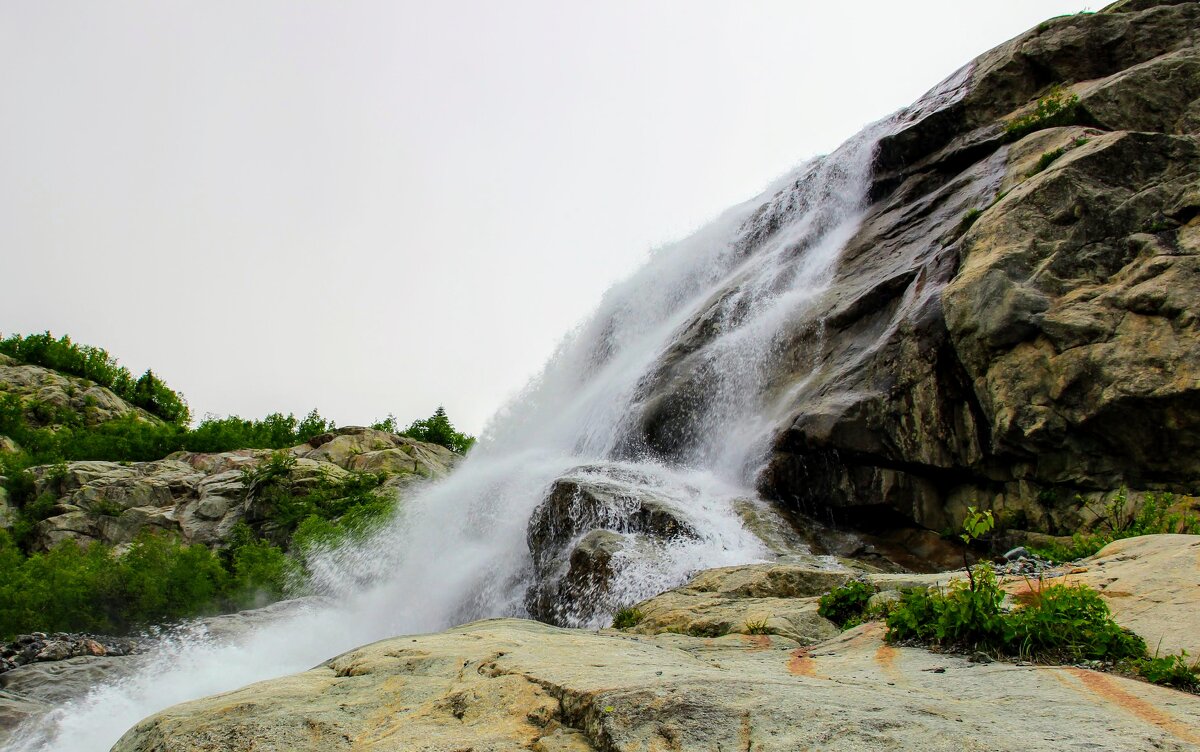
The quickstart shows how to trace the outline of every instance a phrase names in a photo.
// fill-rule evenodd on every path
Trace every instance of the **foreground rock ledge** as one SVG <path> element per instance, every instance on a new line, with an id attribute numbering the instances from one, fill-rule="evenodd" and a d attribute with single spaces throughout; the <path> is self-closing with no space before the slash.
<path id="1" fill-rule="evenodd" d="M 884 644 L 880 625 L 866 625 L 810 648 L 796 648 L 790 641 L 768 636 L 734 635 L 709 640 L 676 635 L 636 636 L 566 630 L 521 620 L 488 620 L 436 634 L 393 638 L 354 650 L 310 671 L 173 707 L 138 724 L 117 743 L 114 752 L 366 750 L 640 750 L 919 750 L 1200 749 L 1200 697 L 1083 669 L 972 663 L 963 658 Z"/>

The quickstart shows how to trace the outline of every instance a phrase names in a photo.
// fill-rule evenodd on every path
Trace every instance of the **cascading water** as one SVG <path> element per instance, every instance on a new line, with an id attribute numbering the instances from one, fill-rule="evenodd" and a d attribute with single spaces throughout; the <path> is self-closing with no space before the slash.
<path id="1" fill-rule="evenodd" d="M 754 497 L 753 482 L 782 407 L 766 396 L 767 365 L 783 355 L 780 332 L 800 321 L 820 319 L 813 304 L 830 284 L 840 250 L 858 226 L 865 203 L 875 145 L 888 124 L 872 126 L 828 157 L 806 163 L 757 198 L 732 209 L 689 238 L 658 250 L 639 272 L 609 290 L 591 320 L 569 335 L 537 379 L 493 420 L 478 447 L 451 476 L 409 497 L 394 522 L 363 545 L 323 553 L 310 562 L 316 589 L 328 596 L 235 640 L 221 640 L 194 629 L 162 640 L 136 671 L 26 724 L 11 740 L 7 750 L 107 750 L 133 723 L 172 704 L 304 669 L 360 644 L 398 634 L 431 631 L 482 617 L 527 615 L 528 595 L 540 576 L 527 543 L 529 521 L 558 479 L 569 477 L 610 490 L 618 516 L 621 503 L 645 492 L 672 511 L 690 533 L 651 541 L 610 524 L 630 540 L 610 587 L 609 603 L 630 603 L 677 584 L 698 569 L 756 561 L 769 555 L 761 540 L 746 529 L 734 506 Z M 685 348 L 688 384 L 673 410 L 671 452 L 641 436 L 641 423 L 650 410 L 650 386 L 664 378 L 687 330 L 700 327 L 706 336 Z M 612 614 L 564 609 L 560 622 L 596 627 Z"/>

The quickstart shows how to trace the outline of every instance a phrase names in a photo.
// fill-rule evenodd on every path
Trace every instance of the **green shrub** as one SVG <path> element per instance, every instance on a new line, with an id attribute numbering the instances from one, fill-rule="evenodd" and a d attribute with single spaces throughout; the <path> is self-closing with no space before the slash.
<path id="1" fill-rule="evenodd" d="M 1030 591 L 1024 606 L 1015 610 L 1006 616 L 1008 632 L 1006 650 L 1021 655 L 1063 662 L 1086 660 L 1120 660 L 1144 655 L 1147 647 L 1141 638 L 1117 625 L 1111 618 L 1109 608 L 1097 591 L 1084 585 L 1054 584 Z"/>
<path id="2" fill-rule="evenodd" d="M 964 232 L 972 226 L 979 218 L 982 214 L 984 210 L 979 208 L 972 208 L 965 213 L 961 221 L 959 229 L 960 233 Z"/>
<path id="3" fill-rule="evenodd" d="M 975 570 L 976 587 L 972 588 L 959 580 L 944 591 L 922 591 L 906 594 L 887 620 L 887 639 L 894 641 L 910 641 L 966 650 L 979 650 L 1043 661 L 1069 662 L 1087 659 L 1117 661 L 1144 656 L 1146 647 L 1142 639 L 1112 621 L 1108 607 L 1097 592 L 1084 585 L 1050 585 L 1031 593 L 1025 606 L 1006 612 L 1001 609 L 1003 594 L 989 565 L 982 565 Z"/>
<path id="4" fill-rule="evenodd" d="M 1079 107 L 1079 99 L 1077 95 L 1071 94 L 1060 85 L 1056 84 L 1050 88 L 1046 95 L 1039 99 L 1033 112 L 1005 123 L 1005 133 L 1008 141 L 1015 141 L 1037 130 L 1074 124 L 1078 121 Z"/>
<path id="5" fill-rule="evenodd" d="M 1200 534 L 1200 516 L 1188 513 L 1170 511 L 1180 500 L 1172 493 L 1168 492 L 1143 494 L 1140 505 L 1135 507 L 1131 502 L 1125 489 L 1121 489 L 1109 500 L 1098 514 L 1098 531 L 1088 534 L 1075 533 L 1069 546 L 1057 543 L 1046 546 L 1029 546 L 1030 552 L 1055 562 L 1073 561 L 1093 555 L 1109 543 L 1122 539 L 1144 535 L 1168 533 Z M 1086 506 L 1081 497 L 1076 497 L 1080 504 Z"/>
<path id="6" fill-rule="evenodd" d="M 636 608 L 629 607 L 619 609 L 614 617 L 612 627 L 618 629 L 626 629 L 634 627 L 644 619 L 643 613 Z"/>
<path id="7" fill-rule="evenodd" d="M 279 548 L 260 540 L 246 543 L 235 548 L 231 556 L 232 564 L 233 587 L 231 595 L 237 607 L 245 608 L 261 606 L 280 599 L 299 581 L 302 573 L 298 563 Z"/>
<path id="8" fill-rule="evenodd" d="M 875 587 L 858 580 L 852 580 L 843 586 L 835 588 L 819 599 L 818 614 L 844 629 L 854 626 L 862 622 L 866 614 L 868 601 L 875 592 Z"/>
<path id="9" fill-rule="evenodd" d="M 1181 655 L 1174 655 L 1159 657 L 1145 657 L 1132 662 L 1133 669 L 1141 676 L 1152 683 L 1164 685 L 1190 691 L 1200 691 L 1200 660 L 1188 662 L 1188 655 L 1185 650 Z"/>
<path id="10" fill-rule="evenodd" d="M 257 540 L 242 540 L 229 555 L 229 566 L 215 552 L 200 544 L 185 545 L 171 536 L 144 530 L 124 552 L 118 555 L 112 547 L 97 543 L 81 545 L 73 540 L 63 541 L 44 553 L 24 557 L 10 536 L 0 529 L 0 637 L 36 630 L 121 633 L 160 623 L 256 605 L 284 596 L 298 577 L 299 566 L 276 547 Z"/>
<path id="11" fill-rule="evenodd" d="M 321 417 L 317 409 L 312 409 L 303 420 L 299 420 L 292 414 L 273 413 L 261 420 L 247 420 L 234 415 L 224 418 L 208 417 L 182 439 L 182 447 L 190 451 L 214 453 L 248 448 L 265 449 L 281 449 L 305 443 L 315 436 L 334 429 L 334 423 Z"/>
<path id="12" fill-rule="evenodd" d="M 766 618 L 758 621 L 747 621 L 745 625 L 746 633 L 753 635 L 770 635 L 775 634 L 775 630 L 768 626 Z"/>
<path id="13" fill-rule="evenodd" d="M 985 648 L 1005 644 L 1005 624 L 1000 607 L 1004 595 L 990 566 L 985 564 L 976 567 L 973 575 L 974 585 L 955 580 L 945 591 L 914 590 L 906 593 L 888 616 L 886 621 L 888 638 L 892 640 L 913 641 L 967 649 Z"/>
<path id="14" fill-rule="evenodd" d="M 1056 149 L 1048 151 L 1042 154 L 1033 169 L 1029 172 L 1029 176 L 1037 174 L 1043 171 L 1047 168 L 1055 161 L 1066 153 L 1066 149 L 1061 147 Z"/>
<path id="15" fill-rule="evenodd" d="M 442 445 L 460 454 L 464 454 L 475 444 L 475 438 L 455 430 L 442 406 L 438 406 L 433 415 L 426 419 L 414 421 L 402 434 L 418 440 Z"/>

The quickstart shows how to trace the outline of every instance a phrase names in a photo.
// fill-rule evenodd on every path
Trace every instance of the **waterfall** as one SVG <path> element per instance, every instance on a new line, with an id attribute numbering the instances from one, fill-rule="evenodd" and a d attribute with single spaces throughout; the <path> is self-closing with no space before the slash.
<path id="1" fill-rule="evenodd" d="M 408 496 L 391 524 L 363 544 L 323 553 L 310 562 L 315 587 L 327 596 L 235 640 L 224 640 L 192 628 L 162 639 L 133 672 L 24 725 L 7 749 L 107 750 L 133 723 L 169 705 L 305 669 L 355 646 L 398 634 L 432 631 L 482 617 L 527 615 L 529 591 L 538 577 L 527 542 L 529 521 L 558 479 L 566 477 L 612 489 L 615 499 L 648 492 L 674 512 L 693 534 L 664 540 L 641 539 L 630 531 L 609 599 L 628 604 L 680 583 L 699 569 L 758 561 L 769 555 L 762 541 L 747 529 L 734 506 L 754 497 L 754 483 L 773 431 L 789 407 L 772 383 L 772 366 L 788 354 L 781 333 L 807 321 L 819 326 L 821 297 L 832 281 L 840 252 L 859 225 L 865 206 L 875 146 L 887 122 L 870 127 L 832 154 L 803 164 L 754 199 L 731 209 L 690 237 L 657 250 L 640 271 L 610 289 L 589 321 L 568 335 L 538 377 L 493 419 L 476 449 L 450 476 Z M 566 610 L 561 620 L 581 626 L 599 626 L 610 614 Z"/>

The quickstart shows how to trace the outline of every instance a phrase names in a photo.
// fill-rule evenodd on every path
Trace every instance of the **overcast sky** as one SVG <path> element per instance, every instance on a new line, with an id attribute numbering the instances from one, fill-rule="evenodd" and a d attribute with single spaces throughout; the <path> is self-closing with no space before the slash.
<path id="1" fill-rule="evenodd" d="M 591 310 L 607 286 L 636 267 L 654 246 L 684 235 L 724 208 L 749 197 L 803 158 L 830 150 L 860 127 L 910 102 L 972 57 L 1049 17 L 1087 8 L 1076 0 L 849 2 L 659 0 L 506 2 L 220 1 L 0 2 L 0 333 L 50 330 L 105 347 L 136 373 L 150 366 L 188 399 L 196 415 L 320 411 L 340 424 L 360 424 L 393 412 L 404 424 L 443 403 L 456 424 L 472 432 L 539 368 L 561 336 Z"/>

